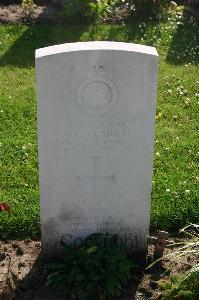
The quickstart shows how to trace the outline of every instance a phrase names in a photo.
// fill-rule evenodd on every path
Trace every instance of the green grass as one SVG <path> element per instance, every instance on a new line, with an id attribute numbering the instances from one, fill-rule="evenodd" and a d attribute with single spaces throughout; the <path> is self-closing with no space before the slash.
<path id="1" fill-rule="evenodd" d="M 156 46 L 160 55 L 158 99 L 155 146 L 155 154 L 152 199 L 151 224 L 151 230 L 164 229 L 174 233 L 189 222 L 199 223 L 199 197 L 198 193 L 199 177 L 198 173 L 199 151 L 199 138 L 198 134 L 199 122 L 199 71 L 198 67 L 199 57 L 198 37 L 199 33 L 199 23 L 186 21 L 179 25 L 172 19 L 166 23 L 154 24 L 147 24 L 139 23 L 120 25 L 94 25 L 72 26 L 36 25 L 32 26 L 18 25 L 0 25 L 0 168 L 0 202 L 6 202 L 11 206 L 12 214 L 0 213 L 0 239 L 33 237 L 39 235 L 39 200 L 36 114 L 34 52 L 36 48 L 66 42 L 97 40 L 110 40 L 132 42 Z"/>

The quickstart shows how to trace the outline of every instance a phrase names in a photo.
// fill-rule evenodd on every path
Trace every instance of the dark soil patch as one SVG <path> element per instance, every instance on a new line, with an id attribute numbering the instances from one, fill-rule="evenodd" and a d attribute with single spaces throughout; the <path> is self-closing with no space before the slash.
<path id="1" fill-rule="evenodd" d="M 10 299 L 17 300 L 33 300 L 37 299 L 42 300 L 67 300 L 64 296 L 57 294 L 45 286 L 45 269 L 41 261 L 40 254 L 41 248 L 40 241 L 24 240 L 26 241 L 10 241 L 0 242 L 0 300 L 6 300 Z M 193 256 L 176 258 L 175 261 L 169 259 L 165 259 L 163 265 L 158 267 L 153 268 L 153 271 L 147 272 L 144 267 L 138 267 L 132 275 L 131 282 L 125 293 L 121 298 L 121 300 L 144 300 L 148 299 L 152 300 L 161 299 L 162 295 L 157 283 L 159 279 L 167 279 L 172 275 L 180 274 L 185 272 L 189 269 L 197 262 L 199 262 L 199 256 Z M 151 261 L 153 254 L 153 248 L 151 245 L 148 250 L 147 260 Z M 175 250 L 167 249 L 166 248 L 165 253 L 169 253 Z"/>
<path id="2" fill-rule="evenodd" d="M 38 5 L 34 7 L 33 11 L 30 16 L 27 16 L 23 9 L 21 5 L 13 4 L 9 4 L 11 5 L 0 5 L 0 23 L 12 23 L 17 24 L 26 23 L 30 24 L 39 23 L 62 23 L 63 19 L 60 15 L 60 9 L 61 8 L 50 5 L 46 6 L 40 6 Z"/>

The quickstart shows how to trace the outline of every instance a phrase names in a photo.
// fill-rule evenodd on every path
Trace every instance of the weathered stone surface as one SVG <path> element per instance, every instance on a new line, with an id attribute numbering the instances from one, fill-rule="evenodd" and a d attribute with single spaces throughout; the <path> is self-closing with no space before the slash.
<path id="1" fill-rule="evenodd" d="M 155 48 L 127 43 L 103 42 L 90 42 L 84 43 L 65 44 L 36 50 L 38 114 L 39 146 L 41 200 L 41 222 L 43 250 L 49 253 L 57 250 L 60 239 L 64 236 L 64 240 L 71 243 L 79 242 L 92 232 L 116 233 L 136 251 L 141 251 L 146 249 L 147 238 L 149 226 L 151 183 L 156 91 L 157 87 L 157 66 L 158 56 Z"/>

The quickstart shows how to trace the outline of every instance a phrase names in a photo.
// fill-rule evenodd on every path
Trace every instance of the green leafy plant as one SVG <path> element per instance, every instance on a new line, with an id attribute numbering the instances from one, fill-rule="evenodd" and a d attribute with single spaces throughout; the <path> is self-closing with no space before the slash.
<path id="1" fill-rule="evenodd" d="M 34 0 L 22 0 L 22 6 L 24 13 L 26 21 L 27 20 L 31 18 L 35 8 L 35 5 Z"/>
<path id="2" fill-rule="evenodd" d="M 108 15 L 113 14 L 120 0 L 83 0 L 85 1 L 79 0 L 68 0 L 66 4 L 64 6 L 62 11 L 62 15 L 63 15 L 70 18 L 76 18 L 76 17 L 80 19 L 84 18 L 89 19 L 97 19 L 97 20 Z"/>
<path id="3" fill-rule="evenodd" d="M 97 19 L 100 19 L 102 17 L 107 17 L 107 16 L 112 14 L 114 13 L 118 3 L 120 2 L 117 0 L 97 0 L 96 5 L 95 3 L 96 7 L 96 13 Z"/>
<path id="4" fill-rule="evenodd" d="M 129 274 L 132 264 L 126 256 L 126 248 L 124 244 L 118 240 L 117 236 L 115 235 L 110 236 L 97 233 L 89 236 L 84 242 L 84 244 L 78 247 L 67 245 L 62 242 L 65 254 L 61 261 L 56 263 L 52 263 L 47 267 L 49 274 L 47 278 L 47 285 L 52 285 L 53 288 L 64 291 L 67 295 L 76 299 L 85 300 L 89 299 L 104 300 L 106 296 L 109 299 L 115 299 L 119 297 L 127 283 L 129 278 Z"/>
<path id="5" fill-rule="evenodd" d="M 61 14 L 69 18 L 89 19 L 94 20 L 99 20 L 103 18 L 110 17 L 116 14 L 116 9 L 125 11 L 129 11 L 132 15 L 139 16 L 139 18 L 143 16 L 146 17 L 150 17 L 158 19 L 165 14 L 168 9 L 170 4 L 170 0 L 83 0 L 85 1 L 79 0 L 68 0 L 64 6 Z"/>

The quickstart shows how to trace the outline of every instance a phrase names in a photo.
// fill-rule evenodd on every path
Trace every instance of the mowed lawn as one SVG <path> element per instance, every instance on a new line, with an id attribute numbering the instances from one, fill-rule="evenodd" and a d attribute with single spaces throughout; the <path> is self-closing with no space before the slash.
<path id="1" fill-rule="evenodd" d="M 175 16 L 165 23 L 155 24 L 146 24 L 141 22 L 119 25 L 86 25 L 74 26 L 36 25 L 32 26 L 18 25 L 0 25 L 0 164 L 0 202 L 7 202 L 11 208 L 11 214 L 0 213 L 0 239 L 23 238 L 30 238 L 40 235 L 39 222 L 38 156 L 37 151 L 36 108 L 34 53 L 36 48 L 67 42 L 95 40 L 110 40 L 140 43 L 157 47 L 160 56 L 157 112 L 153 180 L 151 220 L 151 230 L 164 229 L 174 233 L 189 223 L 199 223 L 199 176 L 198 172 L 199 154 L 199 70 L 198 66 L 199 58 L 199 24 L 194 21 L 183 21 L 183 17 L 177 16 L 177 20 Z"/>

